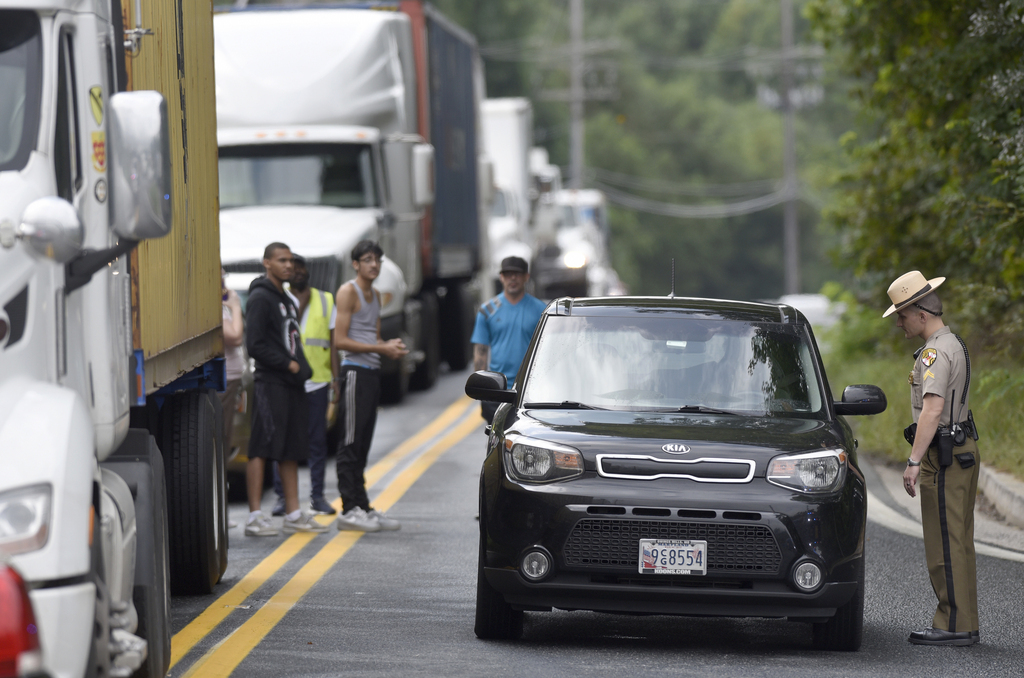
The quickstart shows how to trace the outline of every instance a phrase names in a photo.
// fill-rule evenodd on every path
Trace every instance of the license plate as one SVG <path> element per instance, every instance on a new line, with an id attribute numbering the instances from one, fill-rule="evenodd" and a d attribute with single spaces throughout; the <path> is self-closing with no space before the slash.
<path id="1" fill-rule="evenodd" d="M 639 572 L 643 574 L 662 574 L 707 575 L 707 541 L 674 540 L 640 539 L 639 544 Z"/>

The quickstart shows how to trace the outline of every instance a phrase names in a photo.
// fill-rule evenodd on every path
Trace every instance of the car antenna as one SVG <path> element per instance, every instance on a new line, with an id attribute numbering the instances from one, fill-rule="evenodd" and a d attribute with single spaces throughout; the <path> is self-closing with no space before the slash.
<path id="1" fill-rule="evenodd" d="M 668 298 L 674 299 L 675 295 L 675 260 L 673 257 L 671 260 L 671 290 Z"/>

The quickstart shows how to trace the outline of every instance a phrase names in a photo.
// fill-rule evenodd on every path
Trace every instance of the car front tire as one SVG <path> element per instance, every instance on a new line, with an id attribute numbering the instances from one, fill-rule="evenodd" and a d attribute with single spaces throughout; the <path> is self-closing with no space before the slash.
<path id="1" fill-rule="evenodd" d="M 863 636 L 863 623 L 865 578 L 864 559 L 862 555 L 859 562 L 858 571 L 858 587 L 856 592 L 849 602 L 839 608 L 834 616 L 826 622 L 813 624 L 813 644 L 816 649 L 838 651 L 855 651 L 860 648 Z"/>
<path id="2" fill-rule="evenodd" d="M 524 612 L 513 609 L 504 599 L 487 581 L 484 569 L 485 557 L 485 538 L 481 529 L 480 545 L 478 561 L 478 571 L 476 609 L 474 632 L 478 638 L 488 640 L 516 640 L 522 636 Z"/>

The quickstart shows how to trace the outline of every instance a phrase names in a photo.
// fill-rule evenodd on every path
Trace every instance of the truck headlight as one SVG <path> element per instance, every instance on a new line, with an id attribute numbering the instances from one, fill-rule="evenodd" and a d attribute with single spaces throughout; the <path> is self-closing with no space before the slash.
<path id="1" fill-rule="evenodd" d="M 546 482 L 574 477 L 582 474 L 584 467 L 582 454 L 577 450 L 567 446 L 518 435 L 509 435 L 505 441 L 505 455 L 506 469 L 513 479 L 529 482 Z"/>
<path id="2" fill-rule="evenodd" d="M 563 263 L 567 268 L 576 269 L 584 267 L 587 262 L 587 257 L 584 252 L 576 251 L 569 251 L 563 255 Z"/>
<path id="3" fill-rule="evenodd" d="M 795 455 L 785 455 L 774 458 L 769 465 L 767 476 L 768 482 L 787 488 L 807 493 L 827 493 L 835 490 L 843 484 L 847 469 L 847 455 L 844 449 L 831 449 Z"/>
<path id="4" fill-rule="evenodd" d="M 39 484 L 0 493 L 0 551 L 10 555 L 14 555 L 38 550 L 45 545 L 49 534 L 52 487 L 48 484 Z"/>
<path id="5" fill-rule="evenodd" d="M 381 294 L 381 317 L 390 317 L 401 312 L 405 306 L 407 287 L 402 272 L 395 263 L 385 256 L 381 260 L 380 274 L 373 284 L 374 289 Z"/>

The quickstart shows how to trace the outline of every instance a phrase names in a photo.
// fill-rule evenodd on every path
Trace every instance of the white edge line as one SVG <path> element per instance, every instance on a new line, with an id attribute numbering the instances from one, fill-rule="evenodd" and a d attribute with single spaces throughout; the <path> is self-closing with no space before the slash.
<path id="1" fill-rule="evenodd" d="M 877 498 L 872 492 L 868 491 L 868 519 L 877 524 L 899 533 L 923 539 L 923 533 L 921 524 L 899 513 Z M 1024 562 L 1024 553 L 1009 550 L 976 541 L 975 550 L 979 554 L 1011 561 Z"/>

